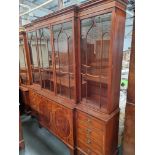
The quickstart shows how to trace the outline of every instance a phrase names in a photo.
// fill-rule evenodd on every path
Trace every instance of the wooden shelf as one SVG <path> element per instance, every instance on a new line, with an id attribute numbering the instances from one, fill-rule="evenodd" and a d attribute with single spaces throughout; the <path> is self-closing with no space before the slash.
<path id="1" fill-rule="evenodd" d="M 101 76 L 101 77 L 98 75 L 85 74 L 81 73 L 82 77 L 90 81 L 92 81 L 100 83 L 100 82 L 106 84 L 108 84 L 108 78 L 106 75 L 105 77 Z"/>

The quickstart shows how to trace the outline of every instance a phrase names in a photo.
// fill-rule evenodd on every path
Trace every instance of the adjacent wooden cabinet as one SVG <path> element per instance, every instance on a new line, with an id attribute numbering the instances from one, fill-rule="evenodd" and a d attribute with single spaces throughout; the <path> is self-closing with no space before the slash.
<path id="1" fill-rule="evenodd" d="M 38 118 L 40 124 L 45 127 L 63 141 L 69 148 L 71 154 L 88 155 L 112 155 L 117 154 L 119 103 L 119 98 L 121 71 L 125 18 L 125 13 L 126 5 L 123 1 L 117 0 L 93 0 L 78 6 L 74 5 L 63 9 L 56 12 L 40 18 L 25 26 L 26 32 L 26 43 L 28 48 L 26 54 L 27 70 L 29 83 L 21 83 L 22 86 L 26 87 L 29 91 L 29 105 L 33 114 Z M 23 71 L 21 67 L 19 71 Z"/>

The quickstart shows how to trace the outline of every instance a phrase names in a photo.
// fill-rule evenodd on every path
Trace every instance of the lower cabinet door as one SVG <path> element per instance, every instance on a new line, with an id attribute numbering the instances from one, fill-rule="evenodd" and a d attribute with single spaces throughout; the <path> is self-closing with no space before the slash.
<path id="1" fill-rule="evenodd" d="M 52 105 L 52 116 L 53 130 L 58 137 L 68 144 L 72 146 L 73 146 L 73 112 L 72 110 L 55 103 L 53 104 Z"/>
<path id="2" fill-rule="evenodd" d="M 42 97 L 41 102 L 39 104 L 39 120 L 41 124 L 45 127 L 49 129 L 50 125 L 50 113 L 52 110 L 52 106 L 48 100 L 46 98 Z"/>

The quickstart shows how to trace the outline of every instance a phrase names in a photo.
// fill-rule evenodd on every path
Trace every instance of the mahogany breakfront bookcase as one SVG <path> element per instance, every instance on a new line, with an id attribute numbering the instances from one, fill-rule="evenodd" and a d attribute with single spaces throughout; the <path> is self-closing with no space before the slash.
<path id="1" fill-rule="evenodd" d="M 63 141 L 69 148 L 71 154 L 86 155 L 112 155 L 117 154 L 118 128 L 119 116 L 119 98 L 121 71 L 121 67 L 123 46 L 125 19 L 125 13 L 126 5 L 123 1 L 115 0 L 93 0 L 78 6 L 74 6 L 68 7 L 43 17 L 25 26 L 27 35 L 27 40 L 28 48 L 26 53 L 28 69 L 29 83 L 20 84 L 27 89 L 28 89 L 29 95 L 27 102 L 32 111 L 32 114 L 37 116 L 40 125 L 45 127 Z"/>

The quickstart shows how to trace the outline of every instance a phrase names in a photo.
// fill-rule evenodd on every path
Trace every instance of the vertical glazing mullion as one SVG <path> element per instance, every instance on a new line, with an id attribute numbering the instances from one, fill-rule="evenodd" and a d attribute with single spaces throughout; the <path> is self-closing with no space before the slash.
<path id="1" fill-rule="evenodd" d="M 33 54 L 32 53 L 32 47 L 31 43 L 33 39 L 33 32 L 29 32 L 31 35 L 29 43 L 29 46 L 30 50 L 32 56 Z M 32 77 L 33 75 L 32 79 L 33 81 L 32 82 L 34 83 L 34 66 L 33 55 L 32 57 Z"/>
<path id="2" fill-rule="evenodd" d="M 101 55 L 100 60 L 101 58 L 100 67 L 100 76 L 99 74 L 100 78 L 100 109 L 101 107 L 101 94 L 102 90 L 101 92 L 102 86 L 101 80 L 102 76 L 102 60 L 103 54 L 102 56 L 103 52 L 103 31 L 101 19 L 100 17 L 101 32 L 102 30 L 101 35 L 101 50 L 100 57 Z"/>
<path id="3" fill-rule="evenodd" d="M 49 44 L 49 39 L 47 35 L 45 38 L 45 39 L 47 42 L 47 48 L 48 52 L 47 50 L 48 54 L 48 65 L 49 63 L 48 68 L 48 74 L 49 78 L 48 76 L 49 80 L 50 89 L 51 91 L 51 78 L 50 65 L 49 55 L 50 55 L 49 50 L 49 46 L 48 42 Z M 49 31 L 50 34 L 50 28 L 49 27 L 47 28 Z"/>
<path id="4" fill-rule="evenodd" d="M 61 33 L 62 29 L 61 29 L 58 35 L 57 42 L 58 53 L 58 57 L 59 69 L 59 76 L 60 74 L 60 57 L 59 50 L 59 46 L 58 42 L 59 36 Z M 61 77 L 59 77 L 60 85 L 60 95 L 61 93 Z"/>
<path id="5" fill-rule="evenodd" d="M 55 53 L 55 39 L 53 30 L 53 26 L 51 26 L 50 40 L 51 42 L 51 50 L 52 54 L 51 52 L 52 56 L 52 78 L 54 79 L 50 79 L 53 81 L 54 91 L 54 93 L 57 94 L 57 88 L 56 81 L 57 83 L 56 70 L 56 62 L 55 58 L 56 60 Z"/>
<path id="6" fill-rule="evenodd" d="M 38 44 L 37 31 L 35 32 L 36 34 L 36 39 L 37 43 L 36 46 L 37 58 L 39 71 L 40 79 L 40 85 L 42 86 L 42 78 L 40 69 L 40 65 L 39 52 Z M 41 88 L 42 88 L 43 87 L 41 87 Z"/>
<path id="7" fill-rule="evenodd" d="M 87 46 L 86 46 L 86 102 L 87 102 L 87 53 L 88 53 L 87 50 L 88 49 Z M 87 36 L 86 36 L 86 40 L 87 40 Z M 88 45 L 86 44 L 86 45 Z M 86 43 L 87 43 L 87 42 Z"/>
<path id="8" fill-rule="evenodd" d="M 68 69 L 69 83 L 69 96 L 71 99 L 71 93 L 70 80 L 70 66 L 69 53 L 69 38 L 71 37 L 67 37 L 68 49 L 67 48 L 68 58 Z"/>
<path id="9" fill-rule="evenodd" d="M 50 63 L 49 56 L 50 55 L 49 52 L 48 40 L 48 36 L 47 39 L 47 44 L 48 56 L 48 60 L 49 66 L 48 67 L 49 79 L 51 79 L 50 67 Z M 51 89 L 51 80 L 49 80 L 50 84 L 50 91 Z"/>
<path id="10" fill-rule="evenodd" d="M 43 31 L 43 29 L 41 34 L 40 31 L 42 30 L 40 29 L 39 33 L 40 33 L 40 47 L 41 59 L 42 63 L 41 72 L 42 82 L 44 86 L 43 87 L 44 89 L 45 87 L 44 74 L 44 69 L 43 62 L 43 58 L 42 47 L 41 42 L 42 44 Z M 42 85 L 40 86 L 42 87 Z"/>

